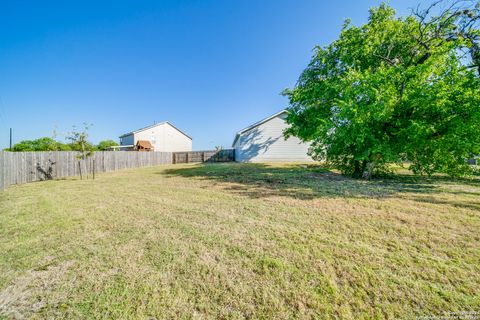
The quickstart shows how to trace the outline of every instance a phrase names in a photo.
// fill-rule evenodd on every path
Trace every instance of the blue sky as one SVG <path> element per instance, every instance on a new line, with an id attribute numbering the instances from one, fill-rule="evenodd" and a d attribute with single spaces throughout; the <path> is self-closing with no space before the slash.
<path id="1" fill-rule="evenodd" d="M 279 94 L 284 88 L 292 87 L 309 60 L 315 45 L 326 45 L 337 37 L 344 19 L 350 17 L 355 25 L 366 22 L 369 7 L 378 5 L 380 1 L 360 0 L 338 1 L 303 0 L 243 0 L 101 1 L 13 1 L 1 0 L 0 5 L 0 148 L 8 147 L 8 128 L 12 126 L 14 143 L 21 140 L 49 136 L 56 130 L 61 141 L 74 124 L 91 123 L 90 135 L 92 142 L 108 139 L 118 140 L 120 134 L 161 121 L 169 121 L 192 136 L 194 149 L 210 149 L 218 145 L 229 147 L 237 131 L 287 106 L 287 100 Z M 420 1 L 398 0 L 389 2 L 402 16 Z"/>

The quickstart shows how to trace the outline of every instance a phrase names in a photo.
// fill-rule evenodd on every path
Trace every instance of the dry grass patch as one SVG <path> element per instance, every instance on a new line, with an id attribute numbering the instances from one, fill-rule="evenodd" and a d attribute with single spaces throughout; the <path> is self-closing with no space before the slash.
<path id="1" fill-rule="evenodd" d="M 436 315 L 451 311 L 480 310 L 480 180 L 451 180 L 443 177 L 419 178 L 404 173 L 393 179 L 362 181 L 346 178 L 318 166 L 233 164 L 163 166 L 124 171 L 100 175 L 95 181 L 75 180 L 51 181 L 11 187 L 0 196 L 0 316 L 128 319 L 142 318 L 408 318 L 423 315 Z"/>

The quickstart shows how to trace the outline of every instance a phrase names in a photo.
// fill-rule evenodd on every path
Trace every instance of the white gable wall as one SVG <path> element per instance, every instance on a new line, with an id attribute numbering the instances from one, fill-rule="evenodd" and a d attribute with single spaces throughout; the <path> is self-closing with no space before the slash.
<path id="1" fill-rule="evenodd" d="M 168 123 L 164 123 L 164 132 L 162 145 L 163 145 L 165 150 L 160 150 L 163 151 L 175 152 L 178 151 L 192 151 L 192 140 L 179 131 L 174 127 Z"/>
<path id="2" fill-rule="evenodd" d="M 299 161 L 303 162 L 308 161 L 314 161 L 307 154 L 309 148 L 308 144 L 302 143 L 297 137 L 290 137 L 286 141 L 282 133 L 288 126 L 285 120 L 286 114 L 283 113 L 241 134 L 234 145 L 236 161 L 245 162 L 268 162 L 283 161 L 290 162 Z"/>
<path id="3" fill-rule="evenodd" d="M 154 151 L 172 152 L 181 151 L 192 151 L 192 140 L 174 127 L 168 123 L 162 123 L 158 125 L 135 133 L 122 138 L 122 144 L 136 144 L 138 140 L 145 140 L 150 141 L 154 148 Z M 133 139 L 130 137 L 133 136 Z"/>

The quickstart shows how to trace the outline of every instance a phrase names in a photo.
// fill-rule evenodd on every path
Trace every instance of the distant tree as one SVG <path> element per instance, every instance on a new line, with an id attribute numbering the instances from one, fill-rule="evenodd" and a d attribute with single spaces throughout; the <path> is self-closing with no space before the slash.
<path id="1" fill-rule="evenodd" d="M 24 140 L 16 144 L 12 147 L 12 151 L 18 151 L 16 152 L 25 151 L 65 151 L 70 150 L 70 146 L 66 144 L 57 141 L 52 138 L 48 137 L 38 138 L 40 139 L 30 140 Z"/>
<path id="2" fill-rule="evenodd" d="M 97 150 L 103 151 L 107 150 L 108 147 L 114 146 L 118 146 L 119 144 L 113 140 L 102 140 L 104 141 L 100 141 L 96 147 Z"/>
<path id="3" fill-rule="evenodd" d="M 82 144 L 78 142 L 75 142 L 71 141 L 70 136 L 66 138 L 68 139 L 66 140 L 70 140 L 71 142 L 67 144 L 71 151 L 77 151 L 81 152 L 82 150 L 88 150 L 92 151 L 96 149 L 95 145 L 90 142 L 86 141 L 83 144 L 83 149 L 82 148 Z"/>
<path id="4" fill-rule="evenodd" d="M 368 23 L 356 28 L 347 19 L 338 39 L 326 47 L 317 47 L 310 63 L 301 75 L 295 87 L 284 91 L 290 102 L 287 120 L 291 127 L 285 131 L 286 136 L 293 135 L 311 143 L 311 153 L 315 158 L 325 160 L 351 176 L 368 178 L 375 174 L 388 171 L 388 164 L 410 161 L 410 167 L 415 173 L 426 174 L 441 172 L 456 176 L 470 173 L 471 169 L 465 161 L 474 154 L 480 154 L 480 80 L 477 72 L 478 60 L 478 50 L 474 48 L 478 43 L 479 31 L 475 24 L 478 18 L 479 5 L 472 1 L 454 1 L 436 16 L 430 11 L 420 10 L 406 18 L 397 18 L 393 9 L 386 5 L 371 9 Z M 457 7 L 462 2 L 462 11 Z M 470 52 L 470 58 L 464 55 Z"/>
<path id="5" fill-rule="evenodd" d="M 57 152 L 58 151 L 70 151 L 72 150 L 70 146 L 67 144 L 63 143 L 59 143 L 58 146 Z"/>

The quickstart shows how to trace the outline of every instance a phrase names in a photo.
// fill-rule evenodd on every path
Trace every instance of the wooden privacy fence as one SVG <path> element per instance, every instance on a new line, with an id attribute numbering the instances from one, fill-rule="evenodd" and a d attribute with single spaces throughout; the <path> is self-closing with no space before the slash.
<path id="1" fill-rule="evenodd" d="M 223 149 L 221 150 L 198 151 L 182 152 L 173 152 L 173 164 L 184 163 L 207 162 L 224 162 L 235 161 L 235 149 Z"/>
<path id="2" fill-rule="evenodd" d="M 44 180 L 61 178 L 80 175 L 80 169 L 83 174 L 92 172 L 93 166 L 96 172 L 106 172 L 129 168 L 134 168 L 167 164 L 172 164 L 172 153 L 168 152 L 143 152 L 121 151 L 102 151 L 94 152 L 93 156 L 81 161 L 79 166 L 78 152 L 72 151 L 28 152 L 8 152 L 0 151 L 0 190 L 10 185 Z"/>
<path id="3" fill-rule="evenodd" d="M 37 181 L 62 178 L 72 176 L 79 176 L 81 172 L 83 175 L 92 173 L 94 168 L 96 173 L 114 171 L 129 168 L 135 168 L 176 163 L 209 162 L 220 162 L 235 161 L 234 149 L 227 149 L 225 150 L 216 151 L 170 152 L 145 152 L 123 151 L 100 151 L 94 152 L 93 156 L 79 162 L 78 156 L 80 152 L 70 151 L 22 152 L 10 152 L 0 151 L 0 191 L 10 185 L 27 183 Z"/>

